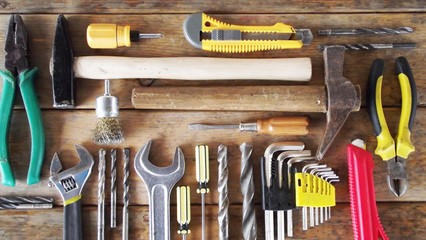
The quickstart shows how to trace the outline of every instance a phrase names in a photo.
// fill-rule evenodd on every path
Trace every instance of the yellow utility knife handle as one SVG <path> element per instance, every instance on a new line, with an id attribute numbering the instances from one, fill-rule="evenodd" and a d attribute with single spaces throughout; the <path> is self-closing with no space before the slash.
<path id="1" fill-rule="evenodd" d="M 384 69 L 384 61 L 381 59 L 376 59 L 371 67 L 367 89 L 367 106 L 369 114 L 378 142 L 375 154 L 379 155 L 385 161 L 386 161 L 396 156 L 395 148 L 395 144 L 394 140 L 391 135 L 385 119 L 382 105 L 381 96 L 381 92 Z"/>
<path id="2" fill-rule="evenodd" d="M 396 69 L 401 89 L 402 101 L 402 105 L 401 114 L 396 142 L 397 147 L 396 149 L 397 155 L 407 160 L 409 154 L 415 150 L 415 149 L 410 139 L 411 133 L 413 126 L 416 113 L 417 105 L 417 97 L 416 86 L 414 78 L 411 69 L 407 60 L 403 57 L 399 57 L 396 61 Z"/>
<path id="3" fill-rule="evenodd" d="M 247 52 L 278 49 L 282 49 L 301 48 L 303 45 L 302 41 L 298 40 L 231 40 L 227 41 L 209 40 L 204 39 L 202 42 L 202 49 L 204 50 L 220 52 Z M 224 23 L 206 15 L 207 14 L 202 13 L 202 32 L 210 32 L 214 30 L 237 30 L 242 32 L 261 33 L 283 33 L 294 34 L 296 32 L 292 26 L 281 23 L 277 23 L 271 26 L 253 26 L 235 25 Z"/>

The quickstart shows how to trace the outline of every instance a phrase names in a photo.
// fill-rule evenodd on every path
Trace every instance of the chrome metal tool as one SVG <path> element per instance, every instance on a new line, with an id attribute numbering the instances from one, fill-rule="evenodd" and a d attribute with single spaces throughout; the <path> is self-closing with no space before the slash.
<path id="1" fill-rule="evenodd" d="M 173 187 L 181 178 L 183 176 L 185 169 L 185 161 L 184 156 L 180 148 L 176 148 L 173 162 L 170 166 L 164 167 L 158 167 L 152 164 L 149 160 L 149 154 L 152 142 L 151 140 L 141 147 L 135 157 L 135 170 L 146 186 L 149 199 L 149 240 L 155 240 L 159 239 L 164 240 L 170 240 L 170 194 Z"/>
<path id="2" fill-rule="evenodd" d="M 50 176 L 49 180 L 57 189 L 61 195 L 64 203 L 64 221 L 63 228 L 64 226 L 63 238 L 67 240 L 79 240 L 83 239 L 81 215 L 81 193 L 86 182 L 91 172 L 94 162 L 93 157 L 87 149 L 79 145 L 75 145 L 80 161 L 78 165 L 59 173 Z M 60 160 L 56 152 L 51 161 L 60 162 Z M 52 167 L 58 164 L 51 164 Z"/>
<path id="3" fill-rule="evenodd" d="M 124 148 L 126 149 L 123 149 L 124 158 L 123 171 L 124 176 L 123 179 L 123 221 L 122 226 L 123 224 L 122 231 L 122 238 L 123 240 L 127 240 L 128 238 L 128 234 L 129 230 L 128 226 L 129 216 L 128 210 L 129 202 L 129 183 L 130 185 L 129 175 L 130 165 L 129 167 L 130 161 L 130 149 L 128 148 Z"/>
<path id="4" fill-rule="evenodd" d="M 100 149 L 99 152 L 98 173 L 98 198 L 97 227 L 97 239 L 99 240 L 103 240 L 105 237 L 105 180 L 106 160 L 105 158 L 106 152 L 104 149 Z"/>
<path id="5" fill-rule="evenodd" d="M 218 190 L 219 194 L 218 211 L 219 235 L 219 240 L 229 240 L 229 215 L 228 210 L 229 206 L 228 191 L 228 177 L 229 173 L 228 168 L 228 154 L 226 145 L 221 144 L 218 148 L 217 158 L 218 164 Z"/>
<path id="6" fill-rule="evenodd" d="M 253 146 L 246 143 L 240 144 L 241 157 L 241 172 L 240 179 L 241 191 L 243 195 L 243 213 L 242 220 L 243 240 L 253 240 L 257 239 L 257 225 L 255 208 L 254 195 L 255 188 L 253 174 L 253 166 L 252 162 L 251 157 Z"/>

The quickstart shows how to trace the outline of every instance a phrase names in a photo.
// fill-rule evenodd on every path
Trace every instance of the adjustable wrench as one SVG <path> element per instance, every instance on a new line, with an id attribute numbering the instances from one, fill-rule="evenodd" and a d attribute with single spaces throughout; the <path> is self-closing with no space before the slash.
<path id="1" fill-rule="evenodd" d="M 135 157 L 135 170 L 146 186 L 149 198 L 149 231 L 150 233 L 149 240 L 170 240 L 170 194 L 173 187 L 181 178 L 183 176 L 185 168 L 185 161 L 184 156 L 180 148 L 176 148 L 173 162 L 170 166 L 164 167 L 158 167 L 152 164 L 149 160 L 149 152 L 152 144 L 152 140 L 150 140 L 139 150 Z"/>
<path id="2" fill-rule="evenodd" d="M 62 172 L 59 172 L 60 168 L 60 160 L 56 152 L 53 158 L 51 166 L 57 169 L 50 169 L 52 174 L 49 179 L 51 184 L 55 186 L 60 193 L 64 203 L 64 225 L 63 240 L 83 240 L 81 214 L 81 192 L 91 172 L 94 162 L 93 158 L 87 149 L 79 145 L 75 145 L 80 160 L 79 164 Z"/>

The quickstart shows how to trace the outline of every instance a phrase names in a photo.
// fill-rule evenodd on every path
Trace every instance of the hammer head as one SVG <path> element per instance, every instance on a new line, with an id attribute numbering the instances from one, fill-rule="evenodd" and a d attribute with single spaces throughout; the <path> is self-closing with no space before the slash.
<path id="1" fill-rule="evenodd" d="M 58 14 L 57 23 L 55 35 L 52 49 L 52 53 L 51 64 L 50 68 L 52 79 L 53 101 L 53 107 L 62 109 L 73 108 L 75 107 L 74 98 L 74 83 L 73 60 L 74 58 L 71 43 L 68 32 L 66 19 L 62 14 Z"/>
<path id="2" fill-rule="evenodd" d="M 172 164 L 166 167 L 158 167 L 152 164 L 149 160 L 149 154 L 152 142 L 152 140 L 150 140 L 139 150 L 135 157 L 135 169 L 140 178 L 143 180 L 148 189 L 152 188 L 152 186 L 159 184 L 165 185 L 171 189 L 175 183 L 179 181 L 183 175 L 185 170 L 185 161 L 184 156 L 180 148 L 176 147 L 174 158 Z"/>
<path id="3" fill-rule="evenodd" d="M 345 47 L 340 46 L 332 46 L 326 48 L 323 53 L 325 73 L 325 82 L 327 89 L 328 103 L 326 128 L 318 148 L 316 156 L 318 160 L 322 159 L 339 131 L 342 127 L 350 113 L 351 112 L 360 106 L 360 97 L 356 88 L 351 82 L 351 81 L 342 76 L 343 68 Z"/>

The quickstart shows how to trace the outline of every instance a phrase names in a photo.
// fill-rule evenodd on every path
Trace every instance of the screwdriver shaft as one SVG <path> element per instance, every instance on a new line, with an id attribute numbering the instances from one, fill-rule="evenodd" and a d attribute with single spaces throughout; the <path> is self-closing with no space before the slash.
<path id="1" fill-rule="evenodd" d="M 383 28 L 368 28 L 346 29 L 335 29 L 319 30 L 318 33 L 319 36 L 332 36 L 349 35 L 353 35 L 378 34 L 406 34 L 411 33 L 413 32 L 413 28 L 409 27 L 402 27 L 394 29 L 388 28 Z"/>
<path id="2" fill-rule="evenodd" d="M 153 34 L 141 33 L 140 35 L 139 33 L 139 38 L 142 39 L 156 39 L 163 38 L 164 36 L 164 35 L 159 33 Z"/>
<path id="3" fill-rule="evenodd" d="M 201 193 L 201 201 L 202 217 L 202 240 L 205 240 L 205 194 L 203 193 Z"/>

